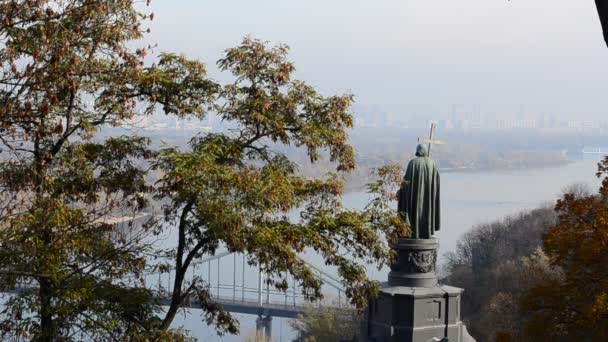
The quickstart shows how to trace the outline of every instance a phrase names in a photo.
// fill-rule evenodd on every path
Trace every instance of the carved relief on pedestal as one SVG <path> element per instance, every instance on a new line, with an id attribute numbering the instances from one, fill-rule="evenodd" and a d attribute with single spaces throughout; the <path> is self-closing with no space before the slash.
<path id="1" fill-rule="evenodd" d="M 401 250 L 398 255 L 397 260 L 391 267 L 391 270 L 396 272 L 411 273 L 424 273 L 435 272 L 437 256 L 437 250 Z"/>

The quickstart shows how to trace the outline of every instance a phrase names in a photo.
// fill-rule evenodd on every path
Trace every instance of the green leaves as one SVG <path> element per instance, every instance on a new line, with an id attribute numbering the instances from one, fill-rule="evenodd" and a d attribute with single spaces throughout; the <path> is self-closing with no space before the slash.
<path id="1" fill-rule="evenodd" d="M 246 38 L 239 47 L 227 50 L 224 58 L 217 62 L 221 69 L 230 72 L 237 78 L 233 84 L 225 86 L 220 95 L 223 105 L 218 111 L 218 115 L 225 120 L 234 122 L 239 128 L 241 141 L 245 147 L 251 148 L 249 142 L 257 142 L 262 139 L 277 143 L 305 147 L 312 162 L 320 158 L 319 150 L 329 150 L 330 160 L 338 162 L 338 171 L 351 171 L 354 167 L 354 151 L 348 143 L 347 132 L 353 125 L 352 115 L 349 111 L 353 101 L 353 95 L 334 96 L 326 98 L 317 93 L 313 88 L 300 81 L 291 81 L 291 74 L 295 69 L 292 63 L 287 60 L 288 47 L 281 45 L 269 48 L 263 41 Z"/>
<path id="2" fill-rule="evenodd" d="M 279 87 L 287 85 L 291 78 L 291 74 L 295 71 L 294 65 L 287 60 L 289 49 L 286 45 L 279 45 L 269 48 L 267 42 L 247 37 L 242 42 L 240 46 L 226 50 L 223 58 L 218 61 L 219 68 L 224 71 L 230 71 L 237 79 L 237 83 L 244 81 L 250 81 L 252 86 L 257 85 L 271 87 L 275 89 Z"/>
<path id="3" fill-rule="evenodd" d="M 0 315 L 0 328 L 3 339 L 67 340 L 81 334 L 93 340 L 118 339 L 128 336 L 142 338 L 159 325 L 150 291 L 127 283 L 128 279 L 141 279 L 149 246 L 145 241 L 148 221 L 134 234 L 120 234 L 112 220 L 116 215 L 139 216 L 148 208 L 149 193 L 152 189 L 146 178 L 150 160 L 157 154 L 149 149 L 147 139 L 135 137 L 113 137 L 103 141 L 93 140 L 100 127 L 123 125 L 124 121 L 162 104 L 169 113 L 200 116 L 213 93 L 213 83 L 208 81 L 202 64 L 174 56 L 163 57 L 161 65 L 142 68 L 146 49 L 131 49 L 129 40 L 142 38 L 141 24 L 145 15 L 137 11 L 130 0 L 100 1 L 9 0 L 0 2 L 0 150 L 3 158 L 0 173 L 0 287 L 9 288 L 19 284 L 38 288 L 11 298 Z"/>
<path id="4" fill-rule="evenodd" d="M 357 336 L 361 326 L 363 317 L 352 310 L 348 308 L 331 308 L 325 307 L 323 308 L 311 307 L 306 309 L 304 313 L 296 319 L 289 321 L 290 326 L 296 331 L 297 335 L 294 341 L 299 342 L 311 342 L 336 341 L 353 339 Z"/>
<path id="5" fill-rule="evenodd" d="M 198 296 L 207 323 L 216 326 L 220 332 L 237 333 L 239 324 L 211 300 L 201 280 L 184 278 L 192 262 L 221 248 L 249 254 L 251 264 L 259 264 L 277 289 L 287 290 L 287 274 L 291 274 L 300 284 L 307 299 L 321 299 L 321 282 L 297 255 L 311 249 L 323 256 L 327 265 L 336 267 L 345 284 L 352 303 L 361 309 L 379 285 L 365 277 L 365 267 L 370 263 L 385 265 L 391 256 L 384 240 L 404 227 L 390 205 L 390 188 L 396 184 L 385 171 L 378 173 L 383 180 L 369 188 L 376 198 L 364 212 L 342 208 L 343 174 L 354 169 L 354 151 L 348 140 L 348 131 L 353 125 L 351 94 L 324 97 L 311 86 L 292 78 L 295 67 L 288 59 L 288 47 L 247 38 L 237 47 L 227 50 L 217 66 L 234 77 L 233 83 L 222 85 L 208 78 L 205 64 L 173 53 L 160 54 L 154 64 L 144 65 L 148 49 L 130 47 L 143 33 L 142 22 L 153 17 L 136 10 L 131 0 L 87 1 L 12 0 L 0 2 L 0 151 L 3 157 L 0 178 L 0 286 L 8 289 L 20 283 L 32 284 L 39 291 L 27 291 L 10 299 L 0 317 L 0 330 L 5 331 L 4 338 L 33 338 L 41 341 L 66 340 L 81 333 L 93 340 L 116 339 L 141 340 L 186 339 L 182 332 L 169 330 L 173 319 L 188 297 Z M 138 116 L 160 113 L 174 117 L 201 120 L 211 111 L 231 129 L 197 136 L 184 148 L 151 149 L 149 139 L 133 136 L 96 139 L 98 129 L 121 126 Z M 166 256 L 173 262 L 175 275 L 170 308 L 162 320 L 158 319 L 158 307 L 153 301 L 154 294 L 142 285 L 150 254 Z M 335 167 L 334 172 L 316 180 L 300 176 L 297 165 L 279 150 L 289 146 L 303 149 L 313 163 L 326 157 Z M 151 212 L 150 199 L 163 206 L 164 223 L 146 222 L 131 237 L 116 233 L 115 215 L 136 216 Z M 156 232 L 175 224 L 178 244 L 172 251 L 151 251 L 147 234 Z M 152 184 L 150 171 L 155 171 L 156 181 Z M 160 260 L 157 269 L 169 260 Z"/>
<path id="6" fill-rule="evenodd" d="M 0 324 L 4 337 L 17 336 L 42 338 L 46 332 L 37 325 L 31 325 L 28 319 L 19 318 L 25 316 L 39 319 L 45 315 L 53 320 L 52 329 L 55 336 L 68 336 L 74 332 L 74 324 L 88 328 L 84 334 L 91 337 L 106 338 L 113 335 L 111 329 L 114 324 L 126 330 L 143 328 L 139 323 L 153 318 L 156 307 L 152 301 L 152 295 L 147 289 L 133 288 L 119 280 L 142 271 L 146 261 L 141 256 L 147 246 L 137 244 L 134 240 L 117 241 L 111 225 L 102 221 L 91 222 L 86 210 L 71 207 L 57 199 L 43 198 L 35 201 L 31 209 L 26 212 L 4 220 L 4 226 L 0 234 L 2 245 L 0 256 L 1 271 L 0 276 L 0 285 L 4 290 L 16 285 L 45 286 L 49 289 L 50 307 L 46 307 L 35 291 L 26 291 L 11 297 L 5 305 Z"/>
<path id="7" fill-rule="evenodd" d="M 207 72 L 205 66 L 200 61 L 188 60 L 186 57 L 165 53 L 160 55 L 158 64 L 145 69 L 138 90 L 139 98 L 148 100 L 150 104 L 146 109 L 146 113 L 153 113 L 157 103 L 161 105 L 164 114 L 174 114 L 181 118 L 190 115 L 202 119 L 208 110 L 214 109 L 213 101 L 220 89 L 219 85 L 212 81 L 207 79 Z"/>
<path id="8" fill-rule="evenodd" d="M 391 254 L 386 242 L 387 237 L 403 235 L 408 229 L 394 208 L 395 193 L 401 182 L 401 169 L 397 166 L 388 166 L 378 169 L 375 176 L 378 180 L 368 188 L 373 199 L 365 211 L 349 210 L 342 207 L 343 172 L 354 169 L 354 151 L 348 140 L 348 129 L 354 124 L 350 110 L 353 99 L 351 95 L 324 97 L 302 81 L 292 81 L 293 66 L 287 59 L 287 46 L 268 47 L 266 43 L 247 37 L 239 47 L 227 50 L 225 56 L 218 64 L 222 70 L 229 71 L 235 76 L 235 82 L 224 86 L 218 97 L 217 115 L 231 127 L 237 127 L 233 132 L 207 134 L 192 140 L 188 152 L 171 148 L 163 150 L 154 166 L 164 175 L 159 181 L 156 198 L 169 203 L 164 210 L 166 220 L 177 224 L 179 238 L 175 264 L 178 271 L 174 288 L 179 289 L 183 287 L 179 274 L 187 271 L 189 261 L 222 246 L 233 252 L 246 253 L 253 264 L 259 264 L 273 286 L 281 290 L 287 290 L 287 274 L 293 276 L 302 288 L 303 295 L 310 300 L 322 299 L 321 283 L 309 267 L 299 259 L 298 253 L 313 250 L 323 257 L 326 265 L 336 267 L 347 289 L 346 294 L 357 308 L 365 308 L 369 297 L 377 293 L 379 284 L 366 277 L 366 266 L 381 267 L 390 262 Z M 281 145 L 293 145 L 303 148 L 313 162 L 326 155 L 335 164 L 335 172 L 319 179 L 308 179 L 299 175 L 297 167 L 286 155 L 278 151 Z M 171 306 L 178 307 L 182 304 L 176 299 Z"/>

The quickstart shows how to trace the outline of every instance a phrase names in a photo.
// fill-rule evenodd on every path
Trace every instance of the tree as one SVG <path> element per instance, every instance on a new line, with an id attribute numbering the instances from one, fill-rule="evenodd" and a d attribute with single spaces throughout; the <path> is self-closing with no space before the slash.
<path id="1" fill-rule="evenodd" d="M 603 179 L 598 193 L 593 195 L 579 196 L 570 193 L 566 194 L 557 202 L 555 209 L 559 216 L 558 223 L 550 228 L 544 239 L 543 249 L 549 258 L 551 265 L 563 270 L 564 279 L 551 279 L 529 290 L 522 299 L 522 307 L 527 316 L 526 335 L 531 339 L 598 341 L 608 339 L 608 270 L 605 266 L 608 260 L 608 157 L 598 164 L 597 176 Z"/>
<path id="2" fill-rule="evenodd" d="M 444 282 L 466 289 L 462 298 L 462 317 L 471 333 L 477 340 L 496 341 L 506 337 L 511 340 L 519 338 L 523 327 L 519 305 L 520 296 L 528 289 L 538 284 L 540 280 L 559 277 L 559 272 L 548 266 L 547 258 L 540 249 L 543 234 L 556 222 L 556 215 L 550 207 L 543 207 L 509 216 L 499 221 L 478 225 L 460 239 L 454 252 L 448 253 L 446 269 L 447 276 Z"/>
<path id="3" fill-rule="evenodd" d="M 218 66 L 234 75 L 236 82 L 223 86 L 207 79 L 205 65 L 174 54 L 161 54 L 151 66 L 143 63 L 148 50 L 128 48 L 147 31 L 141 25 L 154 16 L 137 11 L 132 0 L 97 1 L 73 0 L 16 0 L 0 2 L 0 150 L 3 162 L 0 168 L 0 287 L 5 290 L 21 289 L 9 298 L 0 316 L 3 337 L 49 341 L 81 338 L 142 340 L 183 337 L 169 327 L 185 300 L 195 296 L 203 308 L 205 319 L 221 332 L 237 332 L 237 322 L 212 301 L 201 279 L 186 279 L 185 274 L 192 262 L 221 248 L 248 253 L 250 263 L 260 265 L 274 287 L 287 290 L 287 273 L 299 281 L 307 300 L 321 299 L 320 282 L 297 254 L 311 248 L 324 256 L 327 265 L 337 266 L 353 304 L 363 308 L 379 286 L 365 277 L 365 263 L 386 264 L 391 256 L 384 240 L 408 231 L 389 203 L 400 181 L 399 168 L 387 167 L 377 169 L 378 181 L 369 187 L 376 197 L 364 211 L 347 210 L 339 204 L 344 185 L 340 174 L 354 169 L 354 149 L 348 144 L 348 130 L 352 125 L 352 95 L 324 97 L 303 82 L 290 80 L 294 68 L 283 45 L 272 48 L 260 41 L 247 38 L 239 47 L 228 50 Z M 121 127 L 126 120 L 160 111 L 181 118 L 203 119 L 210 109 L 232 126 L 230 131 L 196 136 L 187 149 L 169 148 L 153 151 L 148 138 L 117 136 L 101 139 L 95 137 L 101 128 Z M 161 269 L 167 265 L 150 263 L 148 235 L 172 224 L 177 223 L 176 250 L 166 251 L 176 271 L 170 308 L 160 320 L 154 291 L 143 286 L 145 271 Z M 112 223 L 112 216 L 145 213 L 152 197 L 165 202 L 164 223 L 150 221 L 134 236 L 117 234 Z M 313 163 L 327 157 L 337 171 L 322 179 L 299 177 L 296 164 L 272 147 L 281 144 L 303 148 Z M 152 168 L 160 173 L 160 180 L 152 185 L 147 177 Z M 293 210 L 301 210 L 301 220 L 293 223 L 286 215 Z"/>
<path id="4" fill-rule="evenodd" d="M 294 329 L 297 334 L 295 342 L 334 342 L 344 340 L 353 340 L 357 335 L 360 329 L 362 321 L 362 316 L 357 314 L 357 312 L 351 308 L 334 308 L 327 307 L 323 308 L 309 308 L 301 315 L 296 319 L 289 321 L 290 326 Z"/>
<path id="5" fill-rule="evenodd" d="M 156 155 L 145 138 L 115 136 L 104 141 L 94 140 L 96 133 L 102 127 L 119 126 L 127 119 L 152 113 L 159 104 L 166 114 L 200 117 L 218 89 L 206 77 L 205 68 L 201 63 L 170 54 L 162 55 L 155 65 L 143 66 L 147 49 L 131 49 L 132 41 L 142 37 L 144 20 L 152 19 L 152 14 L 139 13 L 131 0 L 98 1 L 94 0 L 7 0 L 0 2 L 0 185 L 0 287 L 5 290 L 21 286 L 22 291 L 9 297 L 0 314 L 0 330 L 4 339 L 21 338 L 43 341 L 70 340 L 85 336 L 93 340 L 128 338 L 147 339 L 158 324 L 151 292 L 129 279 L 140 279 L 147 262 L 143 254 L 150 247 L 142 242 L 144 232 L 133 237 L 117 236 L 109 220 L 114 214 L 129 215 L 143 212 L 147 206 L 147 194 L 152 190 L 144 179 L 150 164 L 146 161 Z"/>
<path id="6" fill-rule="evenodd" d="M 230 72 L 235 78 L 234 83 L 223 86 L 216 103 L 215 112 L 233 131 L 199 136 L 191 140 L 188 151 L 171 148 L 162 150 L 154 166 L 164 175 L 158 184 L 157 199 L 169 203 L 165 208 L 165 221 L 177 228 L 177 249 L 166 254 L 173 262 L 175 273 L 171 303 L 162 325 L 166 330 L 187 299 L 194 296 L 200 300 L 208 322 L 217 325 L 220 332 L 237 332 L 237 322 L 210 301 L 207 287 L 199 278 L 185 279 L 186 272 L 194 261 L 223 247 L 232 252 L 246 253 L 250 264 L 259 266 L 267 276 L 269 285 L 281 290 L 287 290 L 287 275 L 294 276 L 308 300 L 322 299 L 320 281 L 298 255 L 306 250 L 313 250 L 324 257 L 326 265 L 335 266 L 347 286 L 346 293 L 356 307 L 366 307 L 368 297 L 377 293 L 378 283 L 366 279 L 364 262 L 386 264 L 390 257 L 385 238 L 407 229 L 390 205 L 401 177 L 398 167 L 385 167 L 377 170 L 378 181 L 369 187 L 376 197 L 364 211 L 347 210 L 341 206 L 340 197 L 343 191 L 343 181 L 338 172 L 347 172 L 355 168 L 353 147 L 349 145 L 347 131 L 353 123 L 350 107 L 353 100 L 351 95 L 324 97 L 304 82 L 292 80 L 293 64 L 287 60 L 288 47 L 281 45 L 272 47 L 261 41 L 246 37 L 240 46 L 228 50 L 218 64 L 221 70 Z M 333 164 L 336 172 L 324 178 L 312 179 L 299 176 L 296 164 L 274 146 L 291 145 L 305 149 L 312 163 L 326 156 Z M 300 211 L 300 220 L 295 222 L 287 216 L 292 211 Z"/>

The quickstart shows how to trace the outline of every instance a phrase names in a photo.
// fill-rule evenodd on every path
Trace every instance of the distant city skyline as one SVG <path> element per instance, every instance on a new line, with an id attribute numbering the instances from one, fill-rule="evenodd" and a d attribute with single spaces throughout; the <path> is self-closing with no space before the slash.
<path id="1" fill-rule="evenodd" d="M 297 77 L 310 83 L 326 94 L 352 92 L 359 106 L 378 106 L 386 111 L 398 114 L 417 113 L 428 118 L 454 104 L 478 103 L 486 113 L 512 113 L 523 107 L 530 112 L 589 119 L 598 119 L 605 115 L 608 102 L 605 83 L 608 78 L 608 52 L 603 41 L 599 22 L 593 1 L 552 0 L 518 1 L 496 0 L 378 0 L 314 0 L 303 2 L 273 0 L 179 1 L 153 0 L 151 8 L 156 15 L 145 43 L 159 43 L 156 52 L 167 51 L 182 53 L 207 62 L 212 78 L 225 82 L 228 78 L 217 71 L 214 63 L 225 49 L 236 45 L 246 35 L 292 46 L 291 58 L 298 68 Z"/>
<path id="2" fill-rule="evenodd" d="M 580 119 L 575 116 L 562 118 L 555 115 L 543 113 L 525 115 L 525 114 L 497 117 L 487 116 L 476 107 L 471 107 L 477 109 L 471 112 L 463 111 L 456 111 L 447 115 L 422 116 L 417 114 L 406 114 L 398 115 L 394 113 L 372 109 L 355 112 L 355 128 L 383 128 L 416 129 L 429 127 L 430 122 L 436 122 L 441 131 L 464 130 L 517 130 L 522 129 L 531 130 L 535 129 L 559 131 L 592 131 L 608 136 L 608 118 L 600 119 Z M 185 119 L 170 118 L 160 112 L 152 116 L 140 115 L 125 121 L 125 127 L 154 131 L 170 130 L 200 132 L 223 131 L 229 127 L 218 117 L 212 114 L 208 115 L 203 121 L 189 118 Z"/>
<path id="3" fill-rule="evenodd" d="M 525 129 L 583 130 L 597 130 L 601 133 L 608 134 L 608 117 L 600 119 L 580 119 L 575 115 L 563 117 L 545 113 L 521 113 L 499 116 L 486 115 L 479 106 L 470 105 L 468 110 L 461 109 L 457 110 L 453 109 L 451 113 L 445 113 L 433 115 L 427 118 L 415 113 L 398 115 L 394 113 L 373 109 L 362 110 L 355 113 L 356 127 L 379 127 L 414 128 L 427 127 L 431 121 L 437 122 L 442 130 L 466 130 L 473 129 L 500 130 Z"/>

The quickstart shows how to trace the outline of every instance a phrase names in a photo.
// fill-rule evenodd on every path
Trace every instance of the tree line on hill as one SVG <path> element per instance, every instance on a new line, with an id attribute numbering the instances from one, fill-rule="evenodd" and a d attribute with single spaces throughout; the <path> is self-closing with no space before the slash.
<path id="1" fill-rule="evenodd" d="M 448 254 L 445 269 L 445 282 L 465 289 L 462 301 L 462 315 L 472 335 L 479 341 L 598 341 L 608 339 L 608 270 L 605 266 L 608 259 L 608 157 L 598 165 L 597 176 L 603 178 L 601 188 L 595 194 L 580 185 L 567 187 L 553 208 L 543 207 L 508 217 L 503 220 L 477 226 L 461 238 L 455 251 Z"/>

